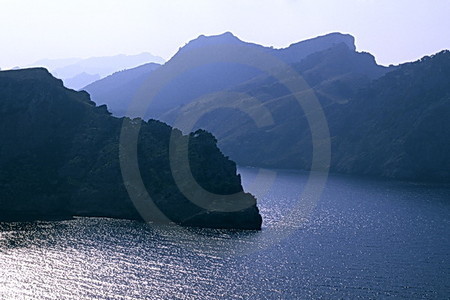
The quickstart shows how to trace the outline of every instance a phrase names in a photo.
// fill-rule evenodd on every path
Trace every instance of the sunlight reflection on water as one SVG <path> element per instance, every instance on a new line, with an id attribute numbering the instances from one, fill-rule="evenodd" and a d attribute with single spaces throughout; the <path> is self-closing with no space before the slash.
<path id="1" fill-rule="evenodd" d="M 448 233 L 450 222 L 450 187 L 359 180 L 349 177 L 331 177 L 313 216 L 280 243 L 267 244 L 269 233 L 282 235 L 291 225 L 288 220 L 279 222 L 297 200 L 307 176 L 301 173 L 279 172 L 274 184 L 259 200 L 265 228 L 260 232 L 170 228 L 123 220 L 78 218 L 74 220 L 59 222 L 0 223 L 0 299 L 193 299 L 255 299 L 330 298 L 447 298 L 450 294 L 450 244 Z M 257 191 L 260 187 L 250 185 L 256 170 L 240 168 L 245 186 Z"/>

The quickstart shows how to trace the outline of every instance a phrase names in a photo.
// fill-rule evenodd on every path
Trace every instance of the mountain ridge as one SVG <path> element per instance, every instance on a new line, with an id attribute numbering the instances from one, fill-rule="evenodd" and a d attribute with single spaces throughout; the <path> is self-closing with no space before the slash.
<path id="1" fill-rule="evenodd" d="M 285 63 L 291 63 L 295 61 L 300 61 L 315 51 L 321 51 L 341 43 L 348 45 L 350 50 L 355 49 L 354 38 L 349 35 L 333 33 L 293 44 L 288 48 L 276 49 L 242 41 L 231 33 L 226 33 L 210 37 L 201 36 L 189 42 L 183 47 L 163 66 L 151 74 L 146 82 L 148 91 L 159 87 L 152 87 L 153 82 L 157 82 L 165 76 L 173 76 L 171 82 L 164 86 L 152 102 L 144 118 L 157 118 L 163 113 L 179 105 L 184 105 L 204 94 L 211 93 L 230 88 L 249 80 L 263 73 L 256 67 L 243 64 L 240 60 L 230 61 L 221 57 L 222 52 L 233 51 L 239 56 L 239 51 L 244 52 L 254 51 L 271 56 Z M 128 107 L 135 97 L 136 88 L 128 88 L 128 95 L 123 94 L 119 98 L 112 95 L 108 98 L 101 97 L 106 92 L 98 90 L 94 83 L 84 89 L 89 92 L 95 102 L 108 104 L 111 111 L 118 116 L 123 116 L 129 111 Z M 209 47 L 221 48 L 221 53 L 199 53 Z M 183 64 L 197 62 L 197 66 L 189 70 L 183 70 Z M 206 55 L 212 56 L 212 63 L 202 64 Z M 137 116 L 142 116 L 140 111 L 128 112 Z M 172 70 L 170 74 L 165 74 L 167 70 Z M 290 53 L 293 48 L 295 53 Z"/>

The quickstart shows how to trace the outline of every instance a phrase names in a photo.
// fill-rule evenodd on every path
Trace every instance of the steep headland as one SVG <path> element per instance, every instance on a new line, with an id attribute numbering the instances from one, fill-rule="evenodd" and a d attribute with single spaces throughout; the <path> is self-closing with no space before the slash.
<path id="1" fill-rule="evenodd" d="M 64 88 L 61 80 L 56 79 L 44 68 L 0 72 L 0 182 L 0 220 L 50 219 L 67 218 L 73 216 L 96 216 L 135 219 L 142 219 L 142 214 L 150 213 L 137 210 L 127 191 L 138 185 L 132 178 L 123 178 L 121 168 L 132 162 L 128 152 L 120 152 L 121 143 L 120 135 L 125 123 L 140 124 L 135 154 L 139 163 L 139 174 L 135 174 L 143 183 L 148 193 L 159 210 L 171 221 L 180 225 L 221 228 L 259 229 L 262 221 L 253 196 L 243 192 L 235 163 L 223 156 L 217 147 L 215 138 L 203 131 L 185 136 L 162 122 L 151 120 L 147 122 L 112 117 L 105 106 L 96 106 L 86 92 L 78 92 Z M 169 154 L 169 143 L 173 135 L 189 144 L 188 155 L 192 175 L 200 186 L 213 195 L 235 195 L 221 197 L 228 201 L 232 200 L 243 208 L 237 211 L 225 211 L 203 208 L 194 204 L 179 189 L 183 182 L 175 182 Z"/>

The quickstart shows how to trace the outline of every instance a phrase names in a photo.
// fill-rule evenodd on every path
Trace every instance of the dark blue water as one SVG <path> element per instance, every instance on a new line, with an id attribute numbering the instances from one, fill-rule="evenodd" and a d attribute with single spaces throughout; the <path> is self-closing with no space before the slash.
<path id="1" fill-rule="evenodd" d="M 450 186 L 378 181 L 341 176 L 330 176 L 323 190 L 319 183 L 315 192 L 322 193 L 318 202 L 310 195 L 304 193 L 308 178 L 307 173 L 281 172 L 265 172 L 255 181 L 256 173 L 255 169 L 240 169 L 246 189 L 258 195 L 265 223 L 262 232 L 249 232 L 158 227 L 130 221 L 80 218 L 72 221 L 0 224 L 0 299 L 310 299 L 384 299 L 450 299 Z"/>

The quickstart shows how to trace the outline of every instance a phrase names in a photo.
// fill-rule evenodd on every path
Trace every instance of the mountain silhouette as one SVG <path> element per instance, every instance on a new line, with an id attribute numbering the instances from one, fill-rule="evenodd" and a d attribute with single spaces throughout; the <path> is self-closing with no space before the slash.
<path id="1" fill-rule="evenodd" d="M 132 116 L 141 116 L 145 118 L 158 118 L 163 114 L 176 107 L 188 104 L 198 98 L 208 94 L 228 89 L 264 74 L 258 63 L 252 65 L 247 63 L 247 58 L 259 54 L 273 58 L 282 63 L 290 63 L 299 62 L 311 53 L 324 50 L 341 43 L 347 45 L 350 49 L 354 49 L 353 36 L 335 33 L 294 44 L 285 49 L 275 49 L 241 41 L 241 40 L 228 32 L 220 35 L 207 37 L 203 35 L 191 41 L 181 48 L 177 54 L 159 69 L 154 72 L 143 82 L 136 83 L 130 81 L 129 86 L 124 85 L 123 90 L 127 94 L 111 95 L 106 96 L 107 90 L 115 88 L 111 86 L 106 86 L 99 81 L 83 88 L 90 93 L 94 102 L 107 104 L 112 113 L 119 116 L 127 115 Z M 144 108 L 134 108 L 129 106 L 133 103 L 143 104 Z M 148 96 L 154 92 L 156 93 L 150 100 Z M 97 88 L 97 83 L 103 85 Z"/>

